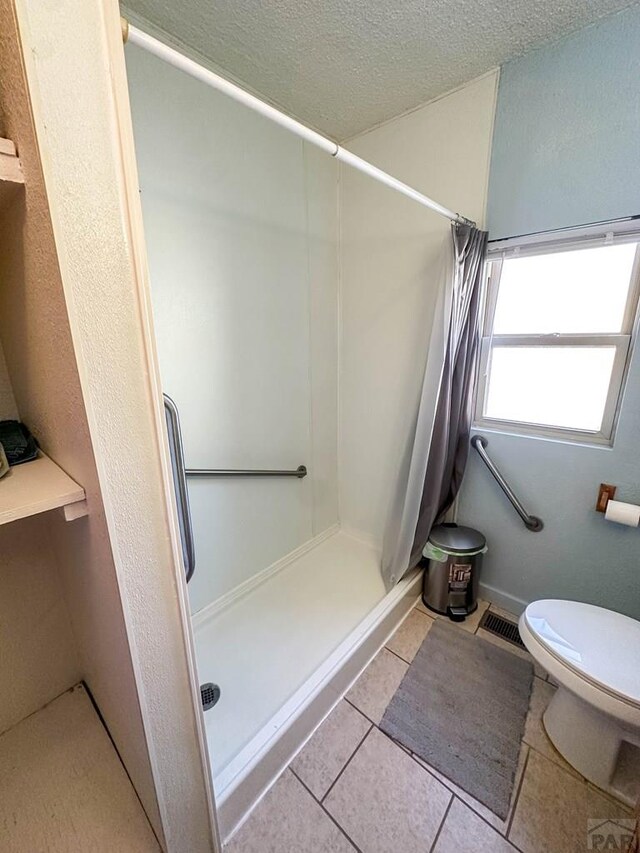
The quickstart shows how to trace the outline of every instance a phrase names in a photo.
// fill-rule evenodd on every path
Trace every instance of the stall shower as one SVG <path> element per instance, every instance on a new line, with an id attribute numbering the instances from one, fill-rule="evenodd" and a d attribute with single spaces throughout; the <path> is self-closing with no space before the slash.
<path id="1" fill-rule="evenodd" d="M 419 594 L 419 576 L 413 571 L 388 593 L 381 574 L 382 539 L 415 421 L 443 251 L 450 241 L 448 219 L 418 207 L 426 244 L 419 298 L 382 375 L 366 376 L 371 337 L 392 308 L 366 298 L 354 308 L 357 287 L 347 287 L 343 276 L 358 253 L 368 262 L 371 252 L 350 234 L 350 200 L 371 183 L 379 198 L 400 195 L 350 170 L 348 179 L 334 157 L 131 43 L 126 53 L 159 361 L 164 391 L 174 403 L 180 419 L 196 562 L 189 592 L 200 681 L 220 685 L 220 699 L 205 715 L 214 783 L 223 826 L 232 824 L 274 769 L 266 761 L 282 732 L 299 730 L 281 749 L 281 762 L 336 701 Z M 363 387 L 375 378 L 376 395 L 353 411 L 353 382 Z M 396 203 L 404 216 L 416 203 L 400 196 Z M 399 356 L 411 367 L 397 371 Z"/>

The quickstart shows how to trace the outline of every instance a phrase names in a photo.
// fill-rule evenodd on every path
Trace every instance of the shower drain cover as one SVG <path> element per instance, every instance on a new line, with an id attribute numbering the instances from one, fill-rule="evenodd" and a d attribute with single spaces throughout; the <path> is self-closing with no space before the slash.
<path id="1" fill-rule="evenodd" d="M 520 636 L 517 623 L 515 623 L 487 610 L 481 620 L 479 627 L 483 628 L 487 631 L 519 647 L 524 649 L 525 646 Z"/>
<path id="2" fill-rule="evenodd" d="M 219 700 L 221 693 L 220 687 L 216 684 L 212 683 L 205 683 L 200 685 L 201 701 L 203 710 L 206 711 L 213 707 Z"/>

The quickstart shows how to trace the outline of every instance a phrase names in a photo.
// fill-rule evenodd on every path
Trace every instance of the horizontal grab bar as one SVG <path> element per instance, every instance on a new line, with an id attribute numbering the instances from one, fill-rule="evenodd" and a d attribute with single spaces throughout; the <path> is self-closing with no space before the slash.
<path id="1" fill-rule="evenodd" d="M 305 477 L 308 472 L 306 466 L 300 465 L 297 469 L 293 470 L 243 469 L 186 469 L 186 475 L 192 477 L 207 477 L 214 476 L 227 477 L 231 476 L 252 477 L 295 477 L 300 479 Z"/>
<path id="2" fill-rule="evenodd" d="M 538 532 L 542 530 L 544 526 L 543 521 L 538 517 L 528 514 L 505 479 L 500 473 L 484 449 L 488 443 L 487 439 L 480 435 L 474 435 L 471 439 L 471 444 L 476 450 L 486 466 L 528 529 L 533 532 Z"/>

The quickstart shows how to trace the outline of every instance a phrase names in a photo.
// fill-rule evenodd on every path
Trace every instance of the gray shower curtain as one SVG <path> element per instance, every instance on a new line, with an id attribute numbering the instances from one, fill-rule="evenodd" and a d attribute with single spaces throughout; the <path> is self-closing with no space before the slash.
<path id="1" fill-rule="evenodd" d="M 452 268 L 445 276 L 439 295 L 432 331 L 414 439 L 404 493 L 395 512 L 397 517 L 388 527 L 383 547 L 382 573 L 387 589 L 392 588 L 406 571 L 418 563 L 432 526 L 443 518 L 458 493 L 467 462 L 472 411 L 473 383 L 479 347 L 479 324 L 482 270 L 488 234 L 472 226 L 453 224 L 452 229 Z"/>

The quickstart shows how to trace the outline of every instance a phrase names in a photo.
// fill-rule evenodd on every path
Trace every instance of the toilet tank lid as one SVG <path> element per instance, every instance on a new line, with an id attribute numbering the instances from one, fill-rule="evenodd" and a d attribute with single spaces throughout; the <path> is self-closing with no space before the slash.
<path id="1" fill-rule="evenodd" d="M 607 609 L 584 603 L 561 600 L 542 600 L 531 603 L 525 610 L 525 623 L 541 644 L 573 670 L 584 675 L 587 679 L 628 701 L 640 704 L 640 621 Z"/>

